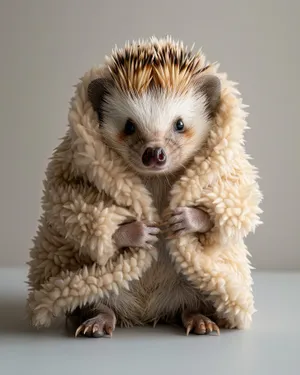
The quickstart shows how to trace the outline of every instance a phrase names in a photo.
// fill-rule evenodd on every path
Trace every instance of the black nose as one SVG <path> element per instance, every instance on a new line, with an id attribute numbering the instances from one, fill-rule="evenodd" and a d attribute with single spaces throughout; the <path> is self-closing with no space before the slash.
<path id="1" fill-rule="evenodd" d="M 159 147 L 155 148 L 150 148 L 150 147 L 146 149 L 142 157 L 142 161 L 145 166 L 148 166 L 156 164 L 157 165 L 161 165 L 165 164 L 167 158 L 166 155 L 165 151 L 163 150 L 164 149 Z"/>

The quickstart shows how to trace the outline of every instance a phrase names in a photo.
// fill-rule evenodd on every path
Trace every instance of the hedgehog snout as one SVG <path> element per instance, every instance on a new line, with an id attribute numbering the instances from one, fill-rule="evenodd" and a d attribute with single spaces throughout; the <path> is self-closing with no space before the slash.
<path id="1" fill-rule="evenodd" d="M 166 163 L 167 157 L 167 156 L 163 148 L 159 147 L 155 147 L 155 148 L 148 147 L 144 152 L 142 156 L 142 161 L 145 166 L 154 166 L 152 165 L 162 166 Z"/>

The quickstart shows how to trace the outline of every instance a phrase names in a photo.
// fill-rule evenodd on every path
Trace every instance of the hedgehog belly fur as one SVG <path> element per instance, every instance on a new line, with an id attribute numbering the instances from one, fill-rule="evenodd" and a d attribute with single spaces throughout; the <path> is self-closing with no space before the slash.
<path id="1" fill-rule="evenodd" d="M 175 320 L 183 309 L 187 308 L 205 313 L 209 307 L 200 292 L 193 287 L 181 274 L 177 273 L 168 252 L 164 237 L 161 233 L 157 242 L 158 254 L 158 258 L 140 280 L 135 281 L 130 283 L 130 290 L 121 290 L 118 296 L 111 296 L 103 302 L 114 310 L 119 325 L 124 326 L 142 325 L 150 323 L 155 323 L 161 320 L 171 322 Z M 152 194 L 154 202 L 159 213 L 163 211 L 168 203 L 169 192 L 173 183 L 172 178 L 168 177 L 168 181 L 165 177 L 156 177 L 151 180 L 145 178 L 145 184 Z"/>

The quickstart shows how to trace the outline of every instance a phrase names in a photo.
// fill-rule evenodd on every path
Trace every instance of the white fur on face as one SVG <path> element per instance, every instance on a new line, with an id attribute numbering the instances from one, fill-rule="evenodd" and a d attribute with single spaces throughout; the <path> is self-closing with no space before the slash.
<path id="1" fill-rule="evenodd" d="M 139 96 L 132 97 L 120 92 L 116 89 L 106 98 L 104 120 L 102 133 L 113 147 L 117 149 L 122 156 L 128 161 L 131 150 L 135 145 L 135 135 L 125 137 L 123 142 L 117 142 L 117 135 L 123 131 L 127 119 L 131 119 L 136 125 L 139 139 L 143 139 L 143 148 L 141 145 L 141 152 L 147 145 L 154 144 L 161 147 L 165 147 L 167 140 L 171 138 L 178 148 L 180 152 L 181 164 L 194 153 L 201 145 L 207 136 L 209 128 L 209 121 L 205 112 L 205 97 L 198 96 L 191 92 L 184 96 L 181 96 L 160 91 L 146 92 Z M 182 120 L 185 126 L 185 130 L 190 132 L 190 137 L 186 137 L 183 133 L 179 133 L 175 131 L 174 126 L 178 119 Z M 174 169 L 175 158 L 169 162 L 168 168 Z"/>

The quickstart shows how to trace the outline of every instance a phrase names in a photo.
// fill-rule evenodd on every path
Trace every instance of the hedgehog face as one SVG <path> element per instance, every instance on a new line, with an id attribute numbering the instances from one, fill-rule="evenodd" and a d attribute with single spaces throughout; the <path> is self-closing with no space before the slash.
<path id="1" fill-rule="evenodd" d="M 139 173 L 146 174 L 170 173 L 176 170 L 186 163 L 189 158 L 197 151 L 206 138 L 209 127 L 209 121 L 205 112 L 205 102 L 203 98 L 190 94 L 183 97 L 176 95 L 169 95 L 161 90 L 145 92 L 141 95 L 129 96 L 120 92 L 116 89 L 112 89 L 106 97 L 103 103 L 101 116 L 102 122 L 100 129 L 103 136 L 107 143 L 122 156 L 125 161 Z"/>
<path id="2" fill-rule="evenodd" d="M 100 124 L 99 128 L 106 143 L 120 155 L 130 167 L 140 174 L 161 174 L 172 173 L 186 165 L 204 143 L 210 130 L 211 118 L 211 104 L 219 96 L 220 90 L 218 78 L 211 76 L 204 76 L 201 81 L 184 94 L 168 92 L 161 89 L 153 88 L 140 94 L 127 94 L 114 87 L 113 82 L 103 81 L 94 82 L 90 87 L 90 97 L 94 96 L 93 87 L 101 90 L 102 96 L 98 92 L 97 109 Z"/>
<path id="3" fill-rule="evenodd" d="M 216 76 L 205 73 L 208 66 L 204 66 L 201 55 L 193 55 L 180 45 L 172 43 L 170 40 L 162 41 L 153 40 L 148 43 L 136 44 L 134 43 L 123 50 L 117 50 L 108 63 L 102 78 L 98 78 L 91 82 L 88 88 L 88 95 L 94 109 L 98 113 L 99 125 L 104 141 L 120 155 L 128 165 L 140 174 L 152 174 L 171 173 L 186 165 L 205 142 L 211 125 L 211 120 L 216 113 L 220 97 L 220 81 Z"/>

